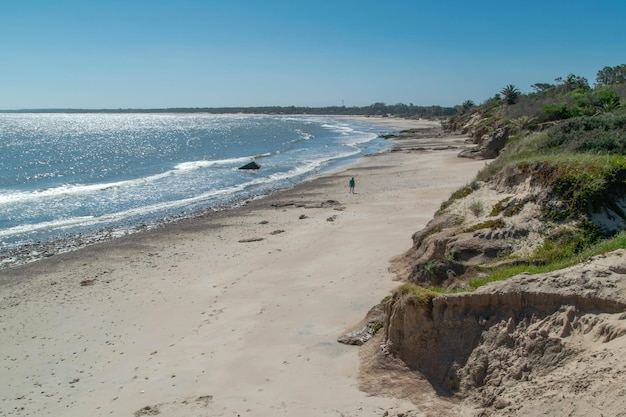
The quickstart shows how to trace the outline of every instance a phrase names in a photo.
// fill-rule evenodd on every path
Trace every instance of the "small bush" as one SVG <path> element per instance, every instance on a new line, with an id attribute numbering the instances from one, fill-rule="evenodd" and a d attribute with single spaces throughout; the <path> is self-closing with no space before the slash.
<path id="1" fill-rule="evenodd" d="M 544 107 L 544 111 L 547 121 L 555 121 L 568 119 L 575 116 L 575 112 L 569 108 L 567 104 L 559 104 L 561 105 L 553 104 L 549 104 Z"/>
<path id="2" fill-rule="evenodd" d="M 482 201 L 476 200 L 469 204 L 469 209 L 474 215 L 474 216 L 478 217 L 482 215 L 484 210 Z"/>
<path id="3" fill-rule="evenodd" d="M 395 296 L 397 296 L 393 298 L 399 297 L 403 300 L 410 303 L 424 307 L 432 308 L 432 299 L 438 294 L 433 291 L 420 286 L 414 284 L 408 283 L 399 287 L 395 292 Z"/>
<path id="4" fill-rule="evenodd" d="M 558 149 L 569 152 L 581 152 L 622 154 L 626 153 L 626 115 L 617 115 L 608 114 L 592 117 L 584 117 L 568 120 L 560 123 L 547 130 L 547 139 L 540 149 Z"/>

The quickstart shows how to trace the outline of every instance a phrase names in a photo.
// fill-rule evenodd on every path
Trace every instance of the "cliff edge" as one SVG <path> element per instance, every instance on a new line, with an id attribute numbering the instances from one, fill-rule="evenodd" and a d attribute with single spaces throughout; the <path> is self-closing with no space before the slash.
<path id="1" fill-rule="evenodd" d="M 626 407 L 626 337 L 626 251 L 620 250 L 592 259 L 588 262 L 556 272 L 535 275 L 523 274 L 507 280 L 489 284 L 470 293 L 450 294 L 424 298 L 398 292 L 386 304 L 383 351 L 402 360 L 409 368 L 420 372 L 441 395 L 459 398 L 474 411 L 472 415 L 494 416 L 573 415 L 597 415 L 598 410 L 604 410 L 605 415 L 619 415 Z"/>

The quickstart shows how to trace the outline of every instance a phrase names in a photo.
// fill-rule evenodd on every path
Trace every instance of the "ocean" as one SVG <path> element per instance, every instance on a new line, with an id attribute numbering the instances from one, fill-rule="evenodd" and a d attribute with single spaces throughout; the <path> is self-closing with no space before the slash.
<path id="1" fill-rule="evenodd" d="M 94 241 L 118 236 L 210 209 L 223 209 L 277 190 L 288 188 L 312 176 L 353 161 L 361 156 L 385 151 L 390 145 L 381 135 L 394 132 L 388 128 L 348 118 L 325 116 L 212 115 L 206 114 L 112 114 L 0 113 L 0 265 L 16 263 L 15 253 L 38 252 L 49 243 L 56 242 L 55 251 Z M 242 170 L 238 168 L 252 161 L 262 166 L 257 170 Z M 38 253 L 29 253 L 29 258 L 36 258 Z M 71 245 L 57 244 L 72 241 Z"/>

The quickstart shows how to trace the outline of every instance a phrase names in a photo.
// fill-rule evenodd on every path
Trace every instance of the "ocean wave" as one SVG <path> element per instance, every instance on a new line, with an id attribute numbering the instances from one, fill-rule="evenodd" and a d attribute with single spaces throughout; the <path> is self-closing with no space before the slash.
<path id="1" fill-rule="evenodd" d="M 223 165 L 230 165 L 234 164 L 247 162 L 260 156 L 258 155 L 252 156 L 231 158 L 218 160 L 206 160 L 192 161 L 180 163 L 174 166 L 174 169 L 163 174 L 174 173 L 184 171 L 191 171 L 208 167 L 212 166 Z"/>
<path id="2" fill-rule="evenodd" d="M 330 129 L 335 132 L 344 135 L 348 135 L 356 131 L 355 130 L 355 129 L 347 125 L 343 124 L 331 124 L 325 123 L 320 126 Z"/>
<path id="3" fill-rule="evenodd" d="M 251 160 L 270 156 L 270 153 L 251 156 L 214 160 L 206 160 L 192 161 L 180 163 L 174 166 L 174 169 L 146 177 L 107 183 L 101 183 L 85 185 L 81 184 L 65 184 L 45 189 L 26 192 L 9 192 L 4 194 L 0 194 L 0 205 L 7 204 L 13 204 L 67 196 L 72 196 L 89 194 L 119 188 L 127 188 L 154 182 L 167 177 L 214 166 L 234 165 L 248 162 Z"/>
<path id="4" fill-rule="evenodd" d="M 77 217 L 65 219 L 61 219 L 33 224 L 20 225 L 8 228 L 9 229 L 0 229 L 0 238 L 3 238 L 18 235 L 25 235 L 44 230 L 56 230 L 69 228 L 88 224 L 94 221 L 95 218 L 91 216 L 84 216 L 80 217 Z"/>
<path id="5" fill-rule="evenodd" d="M 355 146 L 372 141 L 378 137 L 378 135 L 373 133 L 367 134 L 363 133 L 362 135 L 353 137 L 349 142 L 348 142 L 344 144 L 350 146 Z"/>
<path id="6" fill-rule="evenodd" d="M 0 229 L 0 238 L 5 238 L 14 236 L 27 235 L 38 232 L 59 232 L 67 229 L 91 227 L 101 225 L 109 225 L 120 222 L 135 217 L 143 217 L 158 213 L 163 213 L 163 218 L 167 217 L 164 213 L 194 205 L 205 201 L 218 199 L 221 197 L 229 197 L 248 188 L 261 184 L 268 184 L 267 179 L 256 179 L 236 185 L 206 192 L 193 197 L 170 201 L 166 201 L 145 206 L 131 208 L 126 210 L 104 214 L 99 216 L 80 216 L 69 218 L 16 226 L 5 229 Z M 275 181 L 286 178 L 283 176 L 277 176 L 272 179 Z"/>

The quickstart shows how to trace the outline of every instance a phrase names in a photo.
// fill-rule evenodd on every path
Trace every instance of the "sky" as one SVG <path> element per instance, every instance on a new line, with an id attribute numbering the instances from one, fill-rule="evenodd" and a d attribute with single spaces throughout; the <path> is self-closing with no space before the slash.
<path id="1" fill-rule="evenodd" d="M 290 106 L 366 106 L 374 103 L 454 106 L 471 99 L 479 105 L 511 83 L 526 94 L 536 82 L 550 83 L 571 73 L 587 78 L 592 86 L 599 69 L 626 63 L 626 0 L 526 0 L 522 1 L 366 0 L 0 0 L 0 110 L 55 108 L 109 109 L 144 108 Z"/>

